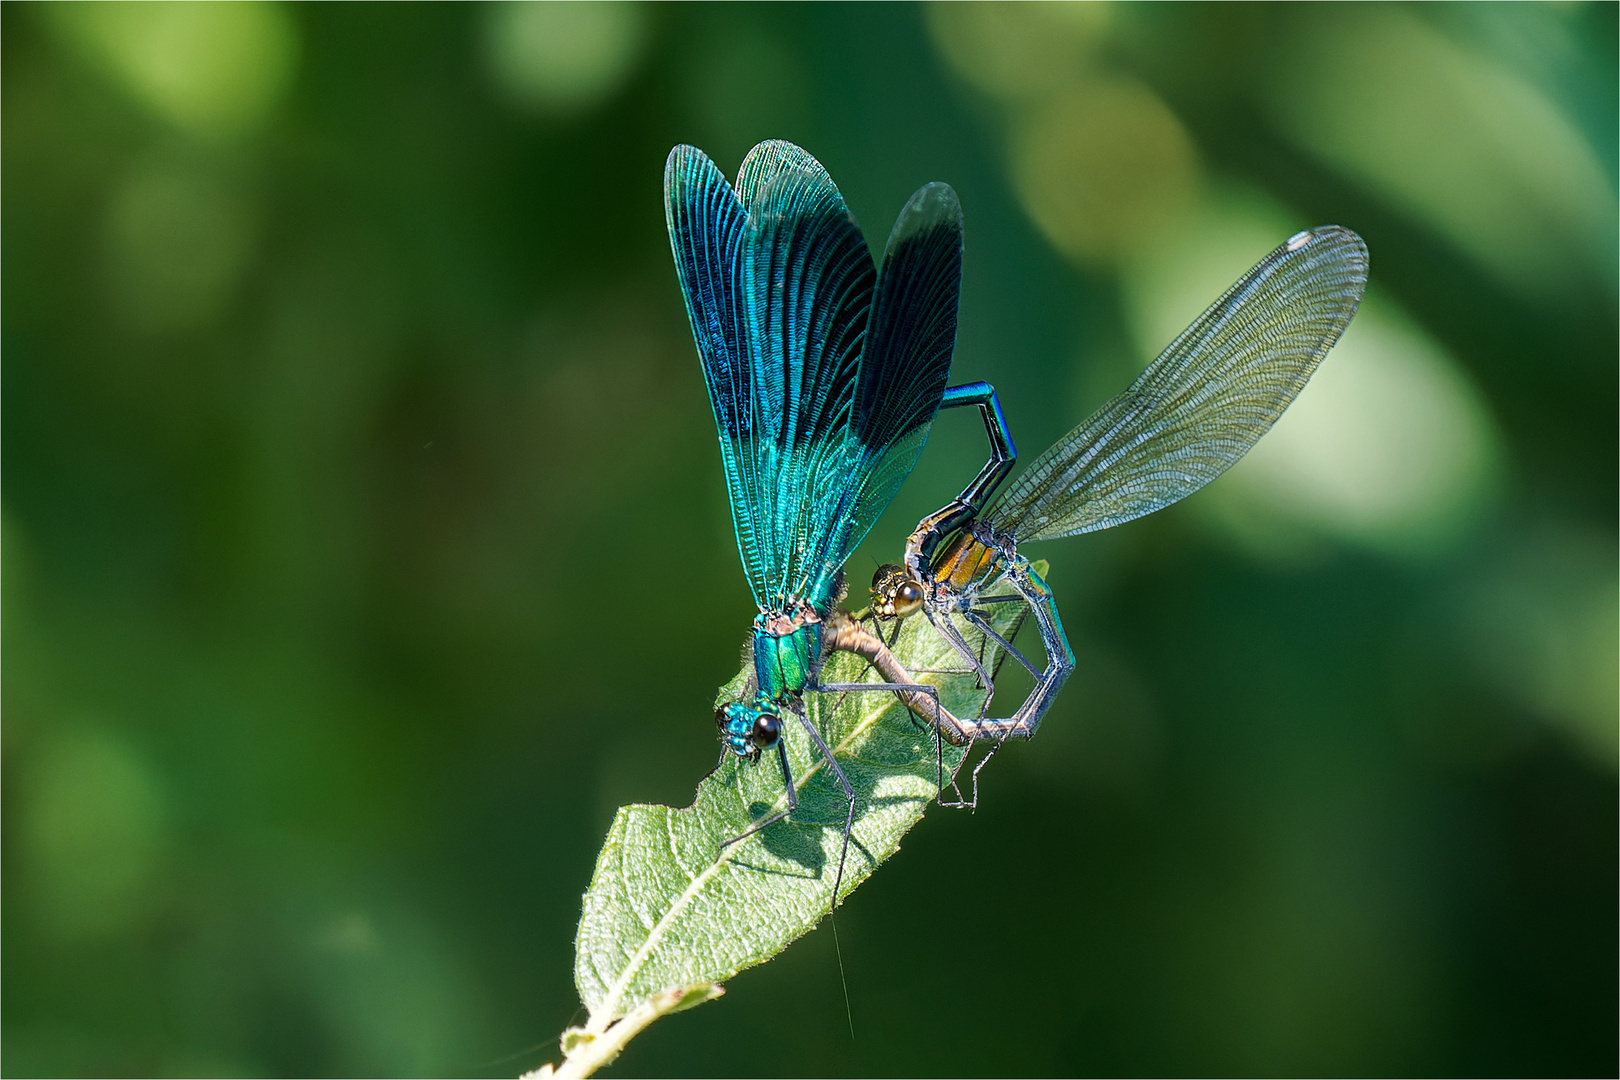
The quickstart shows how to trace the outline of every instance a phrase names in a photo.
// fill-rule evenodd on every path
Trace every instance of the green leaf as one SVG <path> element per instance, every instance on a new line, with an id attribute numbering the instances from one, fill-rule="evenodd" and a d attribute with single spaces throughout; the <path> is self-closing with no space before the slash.
<path id="1" fill-rule="evenodd" d="M 831 908 L 847 805 L 835 780 L 800 725 L 789 721 L 785 739 L 799 798 L 796 813 L 721 851 L 720 846 L 787 804 L 779 765 L 772 755 L 754 763 L 729 756 L 699 785 L 694 805 L 683 809 L 639 804 L 621 807 L 609 831 L 586 896 L 576 944 L 576 984 L 597 1031 L 668 987 L 718 982 L 772 957 L 816 925 Z M 806 713 L 826 739 L 857 793 L 857 810 L 840 892 L 840 901 L 891 855 L 937 793 L 941 766 L 948 780 L 962 763 L 964 750 L 937 741 L 890 692 L 805 694 Z M 924 674 L 931 669 L 963 669 L 963 662 L 925 618 L 906 619 L 892 652 L 910 672 L 939 688 L 941 702 L 958 716 L 977 717 L 985 696 L 970 674 Z M 820 676 L 825 683 L 879 680 L 859 656 L 835 652 Z M 1003 635 L 1015 629 L 1027 611 L 1023 604 L 998 604 L 992 622 Z M 721 702 L 741 697 L 747 668 L 717 695 Z M 987 667 L 998 658 L 986 651 Z"/>

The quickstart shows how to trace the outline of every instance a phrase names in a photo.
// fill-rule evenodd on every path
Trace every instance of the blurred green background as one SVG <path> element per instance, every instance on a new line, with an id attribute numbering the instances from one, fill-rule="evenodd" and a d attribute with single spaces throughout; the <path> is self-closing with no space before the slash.
<path id="1" fill-rule="evenodd" d="M 1026 461 L 1117 389 L 1248 265 L 1299 227 L 1335 221 L 1367 237 L 1373 280 L 1361 315 L 1297 405 L 1249 458 L 1204 494 L 1113 532 L 1043 545 L 1080 666 L 1036 741 L 997 758 L 977 815 L 935 811 L 838 917 L 855 1040 L 826 928 L 733 982 L 725 1000 L 655 1025 L 614 1068 L 616 1075 L 1425 1074 L 1614 1075 L 1617 1065 L 1616 595 L 1616 5 L 1395 6 L 5 5 L 3 9 L 4 1071 L 9 1074 L 510 1075 L 556 1057 L 555 1034 L 578 1015 L 570 968 L 579 901 L 612 809 L 629 800 L 685 804 L 718 753 L 709 702 L 734 670 L 752 608 L 732 540 L 713 427 L 664 234 L 660 172 L 671 144 L 699 144 L 730 173 L 756 140 L 787 137 L 824 161 L 878 248 L 909 192 L 941 179 L 960 191 L 969 229 L 956 378 L 995 382 Z M 983 459 L 976 419 L 947 415 L 903 494 L 850 565 L 855 588 Z"/>

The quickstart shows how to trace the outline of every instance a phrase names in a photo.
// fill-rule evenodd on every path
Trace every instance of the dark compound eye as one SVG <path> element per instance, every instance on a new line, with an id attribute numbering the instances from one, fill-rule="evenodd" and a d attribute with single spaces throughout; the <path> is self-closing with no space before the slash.
<path id="1" fill-rule="evenodd" d="M 873 594 L 878 595 L 886 594 L 892 590 L 894 580 L 904 578 L 906 574 L 904 568 L 896 564 L 885 564 L 878 567 L 873 576 L 871 590 Z"/>
<path id="2" fill-rule="evenodd" d="M 914 614 L 923 604 L 923 592 L 919 584 L 914 581 L 906 580 L 895 590 L 891 601 L 895 615 L 902 618 Z"/>
<path id="3" fill-rule="evenodd" d="M 782 727 L 780 719 L 773 714 L 763 713 L 755 718 L 750 735 L 750 740 L 755 748 L 762 750 L 771 749 L 780 739 Z"/>

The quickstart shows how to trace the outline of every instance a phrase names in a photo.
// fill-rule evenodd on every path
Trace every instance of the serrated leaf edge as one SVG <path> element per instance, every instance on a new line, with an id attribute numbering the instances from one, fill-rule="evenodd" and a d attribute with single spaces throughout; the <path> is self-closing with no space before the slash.
<path id="1" fill-rule="evenodd" d="M 712 864 L 694 878 L 652 927 L 643 943 L 630 958 L 588 1021 L 586 1030 L 598 1034 L 622 1013 L 617 1011 L 622 996 L 676 918 L 702 892 L 702 886 L 729 863 L 738 847 L 734 845 L 718 855 Z M 853 743 L 878 723 L 887 713 L 886 709 L 872 714 L 859 722 L 841 739 L 830 747 L 836 755 L 853 753 Z M 818 757 L 814 764 L 795 776 L 795 790 L 802 790 L 811 778 L 825 769 L 826 760 Z M 833 907 L 861 883 L 851 876 L 841 888 L 841 897 L 833 897 Z M 785 807 L 785 790 L 771 805 L 771 813 Z M 680 812 L 667 807 L 657 806 L 666 812 L 666 830 L 670 829 L 668 813 Z M 690 810 L 696 806 L 696 797 L 692 805 L 681 809 Z"/>

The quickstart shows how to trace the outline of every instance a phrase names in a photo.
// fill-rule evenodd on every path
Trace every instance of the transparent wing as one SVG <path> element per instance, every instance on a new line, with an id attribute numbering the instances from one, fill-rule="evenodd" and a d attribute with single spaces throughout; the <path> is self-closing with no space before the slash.
<path id="1" fill-rule="evenodd" d="M 1129 387 L 1039 457 L 1003 493 L 983 517 L 992 530 L 1020 541 L 1050 539 L 1111 527 L 1155 511 L 1198 490 L 1236 462 L 1271 426 L 1297 395 L 1353 316 L 1365 289 L 1368 252 L 1359 235 L 1337 226 L 1325 226 L 1298 234 L 1264 258 L 1185 330 Z"/>

